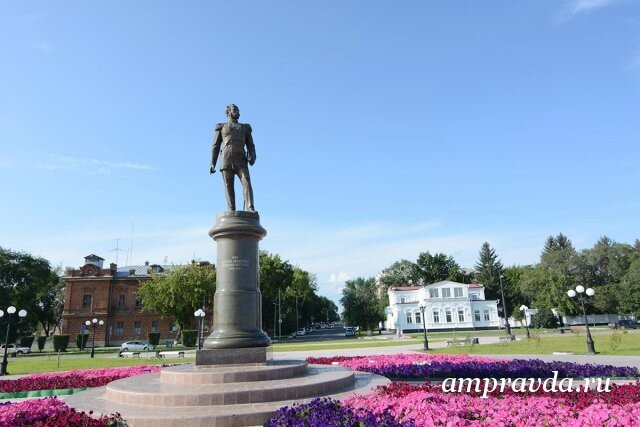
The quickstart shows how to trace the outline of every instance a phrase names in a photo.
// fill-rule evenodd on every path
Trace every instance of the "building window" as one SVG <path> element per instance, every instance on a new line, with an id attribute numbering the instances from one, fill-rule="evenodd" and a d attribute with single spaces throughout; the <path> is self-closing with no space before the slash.
<path id="1" fill-rule="evenodd" d="M 169 332 L 176 332 L 177 330 L 177 323 L 175 322 L 171 322 L 169 325 Z"/>
<path id="2" fill-rule="evenodd" d="M 413 318 L 412 313 L 408 312 L 406 314 L 406 323 L 408 324 L 412 324 L 413 322 Z"/>
<path id="3" fill-rule="evenodd" d="M 490 313 L 488 309 L 486 309 L 482 312 L 484 312 L 484 320 L 486 321 L 490 321 Z"/>
<path id="4" fill-rule="evenodd" d="M 420 313 L 419 311 L 415 313 L 415 320 L 416 324 L 421 324 L 422 322 L 421 315 L 421 311 Z"/>
<path id="5" fill-rule="evenodd" d="M 135 335 L 139 335 L 141 332 L 141 323 L 140 321 L 136 321 L 134 322 L 133 331 Z"/>
<path id="6" fill-rule="evenodd" d="M 439 323 L 440 321 L 439 311 L 435 310 L 434 310 L 432 314 L 433 314 L 433 322 L 435 323 Z"/>
<path id="7" fill-rule="evenodd" d="M 429 289 L 429 294 L 430 298 L 439 298 L 439 290 L 437 289 Z"/>
<path id="8" fill-rule="evenodd" d="M 443 291 L 442 294 L 443 298 L 451 298 L 451 289 L 449 288 L 443 288 L 442 291 Z"/>
<path id="9" fill-rule="evenodd" d="M 117 322 L 116 327 L 116 335 L 119 336 L 123 335 L 124 331 L 124 327 L 123 322 Z"/>
<path id="10" fill-rule="evenodd" d="M 465 320 L 464 314 L 464 310 L 461 308 L 459 308 L 458 311 L 458 321 L 460 322 L 464 322 Z"/>
<path id="11" fill-rule="evenodd" d="M 137 308 L 141 308 L 142 306 L 141 298 L 140 297 L 136 297 L 135 302 L 135 307 Z"/>
<path id="12" fill-rule="evenodd" d="M 479 300 L 480 298 L 479 299 L 479 294 L 477 293 L 470 293 L 469 295 L 471 300 Z"/>
<path id="13" fill-rule="evenodd" d="M 402 304 L 406 303 L 406 297 L 401 297 L 400 299 L 400 303 Z"/>
<path id="14" fill-rule="evenodd" d="M 448 309 L 445 309 L 445 316 L 447 324 L 452 322 L 452 311 L 450 308 L 446 308 Z"/>
<path id="15" fill-rule="evenodd" d="M 476 322 L 480 322 L 481 320 L 481 315 L 479 310 L 475 310 L 474 313 L 474 319 Z"/>
<path id="16" fill-rule="evenodd" d="M 459 298 L 463 297 L 463 288 L 461 287 L 455 287 L 454 290 L 454 297 Z"/>
<path id="17" fill-rule="evenodd" d="M 92 295 L 88 294 L 84 294 L 86 295 L 83 295 L 83 300 L 82 307 L 85 309 L 90 309 L 92 306 Z"/>
<path id="18" fill-rule="evenodd" d="M 124 308 L 125 306 L 126 295 L 124 294 L 120 294 L 119 296 L 118 303 L 118 307 L 120 308 Z"/>
<path id="19" fill-rule="evenodd" d="M 159 332 L 159 322 L 157 320 L 153 320 L 151 323 L 151 332 Z"/>

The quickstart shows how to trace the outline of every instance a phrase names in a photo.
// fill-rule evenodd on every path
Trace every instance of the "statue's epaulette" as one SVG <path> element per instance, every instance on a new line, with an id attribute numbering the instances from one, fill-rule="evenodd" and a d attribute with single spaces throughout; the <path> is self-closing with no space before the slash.
<path id="1" fill-rule="evenodd" d="M 244 126 L 246 126 L 248 128 L 249 132 L 252 132 L 252 128 L 251 128 L 250 124 L 244 124 Z"/>
<path id="2" fill-rule="evenodd" d="M 215 131 L 219 131 L 223 128 L 224 124 L 222 123 L 217 123 L 215 127 Z"/>

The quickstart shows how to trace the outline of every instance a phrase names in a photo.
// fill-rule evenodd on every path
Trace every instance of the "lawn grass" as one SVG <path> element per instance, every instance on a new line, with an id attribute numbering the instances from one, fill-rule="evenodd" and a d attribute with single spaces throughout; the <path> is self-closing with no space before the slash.
<path id="1" fill-rule="evenodd" d="M 586 334 L 570 334 L 559 336 L 541 336 L 532 331 L 532 339 L 524 339 L 516 341 L 482 345 L 463 345 L 431 350 L 430 353 L 447 354 L 551 354 L 555 352 L 570 352 L 576 354 L 587 354 Z M 640 333 L 620 333 L 621 341 L 615 350 L 612 344 L 612 331 L 602 331 L 592 334 L 596 351 L 602 355 L 640 355 Z"/>
<path id="2" fill-rule="evenodd" d="M 322 342 L 308 342 L 275 344 L 272 346 L 273 350 L 278 352 L 297 351 L 322 350 L 348 349 L 355 348 L 387 347 L 408 345 L 420 343 L 422 341 L 413 339 L 395 340 L 371 339 L 358 338 L 360 339 L 342 340 L 344 339 L 329 340 Z"/>
<path id="3" fill-rule="evenodd" d="M 193 362 L 195 357 L 188 357 L 177 359 L 141 358 L 123 358 L 117 357 L 117 352 L 113 353 L 108 353 L 96 354 L 94 358 L 91 358 L 87 355 L 75 355 L 61 354 L 59 365 L 57 354 L 22 357 L 10 358 L 7 368 L 8 372 L 12 375 L 75 370 L 91 369 L 145 365 L 159 365 L 165 363 L 172 363 Z"/>

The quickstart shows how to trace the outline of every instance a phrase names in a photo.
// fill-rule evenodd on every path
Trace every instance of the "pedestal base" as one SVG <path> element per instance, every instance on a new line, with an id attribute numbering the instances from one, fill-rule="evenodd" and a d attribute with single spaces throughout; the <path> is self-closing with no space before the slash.
<path id="1" fill-rule="evenodd" d="M 258 347 L 256 348 L 239 348 L 217 349 L 205 349 L 196 351 L 196 366 L 227 365 L 250 364 L 265 364 L 272 359 L 272 353 L 270 349 L 266 347 Z"/>

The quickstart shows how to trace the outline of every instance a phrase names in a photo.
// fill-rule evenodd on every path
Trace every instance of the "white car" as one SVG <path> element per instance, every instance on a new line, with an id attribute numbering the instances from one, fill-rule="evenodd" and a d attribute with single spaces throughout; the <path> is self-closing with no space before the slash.
<path id="1" fill-rule="evenodd" d="M 14 344 L 9 344 L 7 347 L 7 354 L 13 356 L 31 353 L 31 349 L 27 347 L 23 347 L 17 346 Z M 5 344 L 1 344 L 0 347 L 0 356 L 4 354 L 5 348 Z"/>
<path id="2" fill-rule="evenodd" d="M 154 346 L 146 342 L 140 341 L 129 341 L 121 344 L 120 348 L 121 352 L 136 351 L 141 351 L 154 350 Z"/>
<path id="3" fill-rule="evenodd" d="M 302 329 L 301 329 L 296 332 L 296 336 L 303 336 L 307 333 L 306 332 L 304 328 Z"/>

